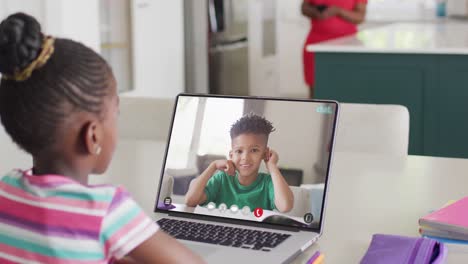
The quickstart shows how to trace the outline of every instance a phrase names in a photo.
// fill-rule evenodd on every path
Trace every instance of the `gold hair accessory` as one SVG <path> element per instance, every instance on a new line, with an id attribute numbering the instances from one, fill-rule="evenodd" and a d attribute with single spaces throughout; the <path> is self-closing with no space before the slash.
<path id="1" fill-rule="evenodd" d="M 50 58 L 54 51 L 54 43 L 55 39 L 50 36 L 45 36 L 42 46 L 42 49 L 38 57 L 33 61 L 24 69 L 20 72 L 17 68 L 12 76 L 8 75 L 3 75 L 3 79 L 9 80 L 22 81 L 27 80 L 35 69 L 38 69 L 44 65 Z"/>

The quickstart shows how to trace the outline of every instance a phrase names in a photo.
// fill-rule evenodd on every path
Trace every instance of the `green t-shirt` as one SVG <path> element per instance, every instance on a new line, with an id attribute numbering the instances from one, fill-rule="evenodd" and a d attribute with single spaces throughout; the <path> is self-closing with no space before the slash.
<path id="1" fill-rule="evenodd" d="M 271 175 L 264 173 L 259 173 L 255 181 L 250 186 L 244 186 L 239 183 L 237 173 L 236 171 L 236 176 L 231 176 L 222 171 L 217 171 L 209 180 L 205 188 L 205 192 L 207 199 L 205 203 L 214 202 L 218 206 L 222 203 L 226 204 L 228 208 L 235 203 L 241 210 L 245 206 L 249 206 L 252 212 L 256 208 L 261 207 L 259 208 L 270 210 L 276 209 L 274 201 L 274 189 Z"/>

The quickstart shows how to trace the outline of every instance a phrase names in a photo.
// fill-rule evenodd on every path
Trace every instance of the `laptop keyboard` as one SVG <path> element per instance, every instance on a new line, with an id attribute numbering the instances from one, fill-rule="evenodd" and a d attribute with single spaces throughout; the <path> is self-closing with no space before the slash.
<path id="1" fill-rule="evenodd" d="M 200 223 L 163 218 L 157 221 L 159 225 L 165 232 L 178 239 L 201 242 L 204 243 L 215 244 L 246 249 L 258 250 L 268 252 L 280 244 L 290 236 L 289 234 L 276 233 L 272 232 L 254 230 L 209 224 Z"/>

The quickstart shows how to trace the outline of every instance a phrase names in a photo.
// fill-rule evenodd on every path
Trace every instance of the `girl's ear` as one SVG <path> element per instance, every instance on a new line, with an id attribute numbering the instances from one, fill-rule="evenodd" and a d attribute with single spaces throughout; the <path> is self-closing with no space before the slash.
<path id="1" fill-rule="evenodd" d="M 95 121 L 91 121 L 87 123 L 86 122 L 84 129 L 85 133 L 84 134 L 85 149 L 87 154 L 95 155 L 99 155 L 102 149 L 102 129 L 99 123 Z"/>
<path id="2" fill-rule="evenodd" d="M 232 159 L 232 150 L 230 150 L 229 153 L 229 159 Z"/>

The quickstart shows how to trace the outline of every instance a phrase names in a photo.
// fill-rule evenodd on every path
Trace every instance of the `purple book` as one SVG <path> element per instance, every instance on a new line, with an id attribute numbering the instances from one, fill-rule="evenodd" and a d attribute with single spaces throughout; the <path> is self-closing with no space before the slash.
<path id="1" fill-rule="evenodd" d="M 440 264 L 444 263 L 447 253 L 447 249 L 444 244 L 430 238 L 410 237 L 391 235 L 375 234 L 367 251 L 360 263 L 363 264 L 391 264 L 395 263 L 406 264 Z"/>

